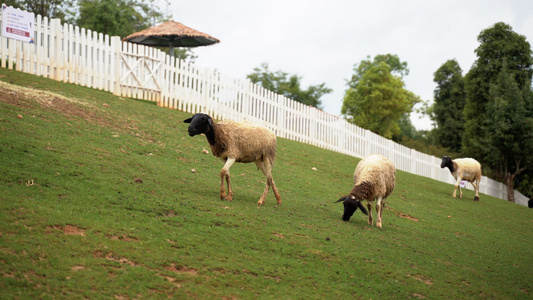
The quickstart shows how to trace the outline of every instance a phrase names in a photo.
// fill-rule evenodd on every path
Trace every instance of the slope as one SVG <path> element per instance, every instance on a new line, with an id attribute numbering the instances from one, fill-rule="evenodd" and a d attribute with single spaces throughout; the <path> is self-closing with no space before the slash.
<path id="1" fill-rule="evenodd" d="M 235 200 L 227 203 L 218 199 L 219 173 L 222 163 L 202 149 L 209 149 L 205 137 L 188 137 L 184 121 L 190 114 L 158 107 L 150 102 L 120 98 L 107 93 L 53 81 L 0 68 L 0 257 L 0 298 L 108 298 L 185 298 L 218 299 L 281 298 L 285 299 L 353 297 L 360 298 L 528 298 L 533 291 L 531 211 L 527 208 L 484 195 L 479 202 L 472 201 L 473 191 L 465 191 L 465 199 L 450 198 L 453 186 L 398 171 L 396 188 L 389 200 L 382 230 L 367 225 L 365 217 L 359 212 L 348 222 L 341 221 L 342 205 L 332 203 L 351 189 L 353 171 L 359 159 L 284 139 L 278 139 L 278 154 L 273 173 L 284 203 L 278 207 L 271 192 L 262 208 L 257 208 L 256 203 L 264 186 L 264 176 L 252 165 L 235 164 L 231 169 Z"/>

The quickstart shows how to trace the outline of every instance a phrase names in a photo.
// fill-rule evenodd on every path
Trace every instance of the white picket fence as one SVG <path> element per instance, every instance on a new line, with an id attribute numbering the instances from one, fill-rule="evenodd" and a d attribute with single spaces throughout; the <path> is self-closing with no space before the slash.
<path id="1" fill-rule="evenodd" d="M 0 42 L 1 67 L 20 71 L 78 85 L 106 91 L 125 97 L 156 101 L 158 105 L 191 113 L 205 112 L 217 119 L 246 120 L 270 127 L 278 136 L 361 158 L 373 153 L 380 153 L 391 159 L 399 170 L 453 184 L 454 180 L 448 170 L 440 168 L 441 159 L 412 150 L 347 122 L 343 119 L 271 92 L 246 80 L 230 78 L 216 71 L 186 63 L 169 56 L 163 52 L 153 48 L 122 42 L 119 37 L 112 37 L 67 24 L 62 25 L 58 19 L 49 20 L 38 15 L 35 19 L 35 42 L 31 44 L 1 37 Z M 480 192 L 506 200 L 507 193 L 505 185 L 482 176 Z M 515 203 L 527 206 L 528 198 L 515 190 Z M 472 186 L 468 183 L 467 188 L 472 190 Z"/>

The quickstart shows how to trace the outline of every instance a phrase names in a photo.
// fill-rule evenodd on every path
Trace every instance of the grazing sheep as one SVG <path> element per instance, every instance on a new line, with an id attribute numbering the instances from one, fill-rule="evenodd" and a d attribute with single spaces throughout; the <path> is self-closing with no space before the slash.
<path id="1" fill-rule="evenodd" d="M 382 213 L 386 198 L 391 194 L 395 186 L 395 181 L 396 169 L 390 160 L 383 156 L 378 154 L 373 154 L 360 161 L 355 170 L 354 175 L 354 186 L 348 196 L 344 197 L 335 202 L 344 202 L 344 213 L 342 217 L 343 221 L 348 221 L 355 211 L 360 208 L 362 212 L 368 215 L 368 224 L 373 226 L 372 213 L 372 201 L 376 199 L 376 209 L 377 219 L 376 226 L 382 229 Z M 367 200 L 368 213 L 361 202 L 362 200 Z"/>
<path id="2" fill-rule="evenodd" d="M 441 168 L 448 167 L 451 173 L 456 180 L 454 191 L 452 197 L 456 197 L 456 191 L 459 187 L 459 198 L 462 198 L 462 193 L 460 185 L 461 180 L 465 180 L 471 183 L 475 190 L 475 194 L 474 201 L 479 201 L 479 190 L 481 175 L 481 166 L 479 162 L 472 158 L 465 158 L 452 160 L 450 156 L 444 156 L 442 159 Z"/>
<path id="3" fill-rule="evenodd" d="M 209 115 L 202 113 L 198 113 L 183 121 L 189 123 L 188 132 L 190 136 L 201 134 L 205 134 L 214 156 L 221 158 L 225 163 L 221 171 L 220 199 L 231 201 L 233 198 L 233 193 L 230 182 L 230 168 L 234 162 L 245 163 L 254 162 L 257 166 L 266 175 L 266 186 L 258 202 L 258 205 L 263 205 L 267 194 L 272 186 L 278 204 L 281 204 L 281 197 L 273 180 L 271 172 L 276 154 L 276 136 L 272 131 L 264 127 L 245 122 L 224 121 L 216 124 Z M 228 188 L 228 193 L 226 194 L 224 186 L 224 179 L 226 180 Z"/>

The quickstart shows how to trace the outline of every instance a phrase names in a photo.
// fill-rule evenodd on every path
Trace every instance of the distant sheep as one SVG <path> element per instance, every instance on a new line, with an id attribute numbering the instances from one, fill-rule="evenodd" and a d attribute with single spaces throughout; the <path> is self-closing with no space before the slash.
<path id="1" fill-rule="evenodd" d="M 465 180 L 471 183 L 475 190 L 475 194 L 474 201 L 479 201 L 479 190 L 481 175 L 482 175 L 481 166 L 479 162 L 472 158 L 465 158 L 452 160 L 450 156 L 443 156 L 441 164 L 441 168 L 447 167 L 450 171 L 456 181 L 454 191 L 452 197 L 456 197 L 456 191 L 459 187 L 459 198 L 462 198 L 462 193 L 460 185 L 461 180 Z"/>
<path id="2" fill-rule="evenodd" d="M 376 226 L 382 229 L 382 212 L 385 204 L 385 200 L 392 192 L 395 186 L 395 180 L 396 170 L 392 162 L 384 156 L 377 154 L 373 154 L 360 161 L 355 170 L 354 175 L 354 186 L 348 196 L 344 197 L 335 202 L 343 202 L 344 206 L 344 213 L 342 217 L 343 221 L 348 221 L 357 209 L 360 208 L 362 212 L 368 215 L 368 224 L 373 226 L 372 211 L 372 201 L 376 200 L 376 209 L 377 219 Z M 367 200 L 368 212 L 361 202 L 363 200 Z"/>
<path id="3" fill-rule="evenodd" d="M 212 151 L 213 155 L 222 159 L 225 163 L 221 171 L 220 198 L 230 201 L 233 199 L 233 193 L 230 182 L 230 168 L 234 162 L 245 163 L 254 162 L 262 171 L 266 177 L 266 186 L 257 204 L 263 205 L 267 194 L 271 186 L 274 193 L 278 204 L 281 204 L 281 197 L 273 180 L 271 172 L 274 162 L 276 154 L 276 145 L 277 143 L 275 134 L 270 129 L 245 122 L 239 122 L 227 121 L 216 123 L 209 115 L 202 113 L 198 113 L 183 121 L 189 123 L 188 132 L 190 136 L 201 134 L 205 134 Z M 228 188 L 228 193 L 226 194 L 224 186 L 224 179 L 226 180 Z"/>

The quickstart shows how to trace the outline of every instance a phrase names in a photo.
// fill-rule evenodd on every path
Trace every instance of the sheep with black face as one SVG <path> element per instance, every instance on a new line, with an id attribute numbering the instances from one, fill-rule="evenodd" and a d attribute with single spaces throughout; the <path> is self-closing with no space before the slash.
<path id="1" fill-rule="evenodd" d="M 396 170 L 392 162 L 384 156 L 377 154 L 373 154 L 360 161 L 355 170 L 354 175 L 354 186 L 348 196 L 344 197 L 335 202 L 343 202 L 344 206 L 344 213 L 342 217 L 343 221 L 348 221 L 357 209 L 360 208 L 362 212 L 368 215 L 368 224 L 373 226 L 372 209 L 372 201 L 376 200 L 376 211 L 377 217 L 376 226 L 382 229 L 382 214 L 385 203 L 385 199 L 391 194 L 395 186 L 395 180 Z M 361 201 L 367 200 L 368 212 L 365 208 Z"/>
<path id="2" fill-rule="evenodd" d="M 461 180 L 465 180 L 471 183 L 475 190 L 475 194 L 474 201 L 479 201 L 479 196 L 480 180 L 482 175 L 481 166 L 479 162 L 472 158 L 462 158 L 453 160 L 448 156 L 443 156 L 441 164 L 441 168 L 448 168 L 456 181 L 452 197 L 456 197 L 456 191 L 459 187 L 459 198 L 462 198 L 462 193 L 460 185 Z"/>
<path id="3" fill-rule="evenodd" d="M 198 113 L 183 121 L 189 123 L 188 132 L 190 136 L 201 134 L 205 134 L 214 156 L 221 158 L 224 162 L 224 166 L 221 171 L 220 198 L 230 201 L 233 199 L 233 193 L 230 181 L 230 168 L 234 162 L 245 163 L 254 162 L 262 171 L 266 177 L 266 186 L 257 204 L 263 205 L 267 194 L 272 186 L 272 188 L 278 204 L 281 204 L 281 197 L 274 182 L 271 173 L 276 154 L 276 147 L 277 143 L 275 134 L 267 128 L 246 122 L 224 121 L 216 124 L 209 115 L 202 113 Z M 228 193 L 226 194 L 224 183 L 225 179 L 227 183 Z"/>

